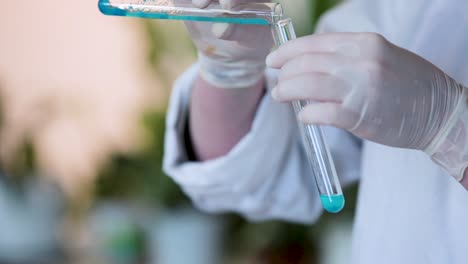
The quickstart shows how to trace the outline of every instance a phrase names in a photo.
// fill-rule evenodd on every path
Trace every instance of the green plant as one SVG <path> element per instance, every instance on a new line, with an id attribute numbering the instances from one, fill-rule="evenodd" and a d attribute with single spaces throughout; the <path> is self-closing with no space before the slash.
<path id="1" fill-rule="evenodd" d="M 3 98 L 1 94 L 0 92 L 0 135 L 2 130 L 3 124 L 3 110 L 4 112 L 3 105 L 3 101 L 2 103 L 3 99 L 2 101 Z M 1 90 L 1 86 L 0 88 Z"/>
<path id="2" fill-rule="evenodd" d="M 0 161 L 0 173 L 5 173 L 8 175 L 11 186 L 15 188 L 19 191 L 22 187 L 23 183 L 33 176 L 36 170 L 36 154 L 33 143 L 30 137 L 26 137 L 18 144 L 18 148 L 13 151 L 8 158 L 8 162 L 4 161 Z M 0 140 L 3 138 L 1 137 L 3 126 L 3 115 L 4 111 L 2 98 L 0 93 Z M 1 147 L 1 141 L 0 144 Z"/>
<path id="3" fill-rule="evenodd" d="M 320 17 L 327 11 L 333 7 L 341 2 L 343 0 L 316 0 L 311 2 L 311 12 L 313 27 L 314 29 Z"/>
<path id="4" fill-rule="evenodd" d="M 164 150 L 163 145 L 164 141 L 165 119 L 165 114 L 158 111 L 151 111 L 146 114 L 143 119 L 143 126 L 147 133 L 146 145 L 144 149 L 136 153 L 116 153 L 108 164 L 103 169 L 97 179 L 96 194 L 97 198 L 106 198 L 124 200 L 135 200 L 165 207 L 172 208 L 184 205 L 189 204 L 189 201 L 177 185 L 162 171 L 162 162 Z"/>

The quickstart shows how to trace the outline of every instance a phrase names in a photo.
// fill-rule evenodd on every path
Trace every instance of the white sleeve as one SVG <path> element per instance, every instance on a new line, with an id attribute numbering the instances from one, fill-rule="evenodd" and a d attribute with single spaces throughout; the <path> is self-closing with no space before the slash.
<path id="1" fill-rule="evenodd" d="M 446 5 L 445 1 L 452 1 L 450 0 L 394 0 L 390 1 L 386 0 L 345 0 L 335 8 L 324 14 L 319 21 L 316 32 L 374 32 L 382 35 L 395 44 L 402 47 L 409 48 L 410 43 L 415 42 L 415 38 L 426 31 L 431 29 L 426 20 L 443 5 Z"/>
<path id="2" fill-rule="evenodd" d="M 191 86 L 197 74 L 197 66 L 194 66 L 176 81 L 169 108 L 166 131 L 164 169 L 183 189 L 200 209 L 212 212 L 235 211 L 252 220 L 277 219 L 304 222 L 311 222 L 318 218 L 322 211 L 313 176 L 300 143 L 295 118 L 289 105 L 274 102 L 268 94 L 262 99 L 250 132 L 225 156 L 214 160 L 203 162 L 190 162 L 187 157 L 184 134 L 187 119 Z M 326 135 L 337 165 L 337 169 L 342 179 L 347 182 L 357 179 L 360 165 L 359 144 L 348 133 L 332 128 L 326 128 Z M 267 72 L 269 86 L 275 82 L 275 73 Z"/>
<path id="3" fill-rule="evenodd" d="M 335 32 L 377 32 L 383 34 L 385 30 L 382 29 L 386 26 L 381 22 L 386 19 L 380 15 L 383 3 L 389 1 L 383 0 L 349 0 L 342 3 L 322 16 L 317 26 L 316 33 Z"/>

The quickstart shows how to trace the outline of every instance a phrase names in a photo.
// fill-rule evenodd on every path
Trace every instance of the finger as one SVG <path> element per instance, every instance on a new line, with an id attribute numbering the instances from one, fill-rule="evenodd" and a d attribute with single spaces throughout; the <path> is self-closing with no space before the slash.
<path id="1" fill-rule="evenodd" d="M 219 38 L 224 40 L 228 40 L 237 41 L 243 43 L 254 43 L 258 46 L 258 43 L 271 43 L 270 49 L 273 45 L 273 41 L 270 29 L 269 27 L 258 25 L 237 25 L 231 24 L 222 26 L 218 23 L 213 25 L 213 34 Z M 257 47 L 262 49 L 265 47 Z"/>
<path id="2" fill-rule="evenodd" d="M 212 27 L 212 32 L 215 37 L 221 39 L 228 40 L 232 33 L 235 27 L 234 26 L 234 25 L 226 23 L 214 23 Z"/>
<path id="3" fill-rule="evenodd" d="M 308 104 L 298 115 L 298 119 L 303 123 L 307 124 L 326 125 L 330 125 L 339 128 L 348 130 L 352 129 L 359 120 L 359 116 L 353 113 L 342 108 L 339 104 L 327 102 L 322 103 L 320 102 Z"/>
<path id="4" fill-rule="evenodd" d="M 282 81 L 300 74 L 316 72 L 323 73 L 332 73 L 337 67 L 341 67 L 348 64 L 348 59 L 345 58 L 332 53 L 308 53 L 288 61 L 282 68 L 278 76 L 278 81 Z"/>
<path id="5" fill-rule="evenodd" d="M 308 100 L 326 102 L 341 103 L 347 95 L 349 90 L 345 82 L 328 74 L 318 73 L 308 74 L 303 74 L 279 83 L 272 91 L 272 95 L 275 100 L 282 102 L 300 100 Z"/>
<path id="6" fill-rule="evenodd" d="M 231 9 L 237 6 L 237 5 L 251 2 L 255 3 L 268 2 L 272 2 L 269 0 L 255 0 L 257 1 L 249 0 L 219 0 L 221 7 L 225 9 Z"/>
<path id="7" fill-rule="evenodd" d="M 212 31 L 214 36 L 220 39 L 227 40 L 233 40 L 241 42 L 246 42 L 253 39 L 258 39 L 259 37 L 266 38 L 273 43 L 271 33 L 271 29 L 267 27 L 263 26 L 253 25 L 239 25 L 219 23 L 214 23 Z M 220 0 L 221 6 L 226 9 L 232 9 L 241 4 L 246 3 L 253 2 L 250 0 Z M 272 1 L 264 0 L 260 1 L 256 0 L 255 3 L 268 2 Z"/>
<path id="8" fill-rule="evenodd" d="M 292 40 L 281 46 L 267 57 L 267 66 L 274 68 L 280 68 L 288 61 L 303 54 L 310 53 L 335 53 L 340 46 L 343 46 L 343 43 L 347 43 L 347 46 L 356 48 L 357 46 L 350 43 L 354 43 L 357 37 L 355 33 L 328 33 L 326 34 L 316 34 Z"/>
<path id="9" fill-rule="evenodd" d="M 211 0 L 192 0 L 192 4 L 197 7 L 200 8 L 205 8 L 213 1 Z"/>
<path id="10" fill-rule="evenodd" d="M 232 9 L 232 7 L 238 4 L 239 4 L 240 1 L 238 0 L 221 0 L 219 1 L 222 8 L 227 9 Z"/>
<path id="11" fill-rule="evenodd" d="M 185 25 L 192 38 L 192 39 L 196 39 L 205 38 L 205 37 L 210 35 L 210 25 L 206 23 L 201 22 L 183 21 L 183 22 Z"/>

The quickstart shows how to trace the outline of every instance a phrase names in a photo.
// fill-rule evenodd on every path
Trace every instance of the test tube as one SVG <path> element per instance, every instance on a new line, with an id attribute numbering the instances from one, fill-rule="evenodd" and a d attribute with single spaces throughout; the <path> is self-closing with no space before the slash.
<path id="1" fill-rule="evenodd" d="M 304 124 L 298 121 L 299 128 L 306 154 L 313 172 L 323 208 L 327 211 L 332 213 L 336 213 L 340 211 L 344 208 L 345 201 L 330 151 L 323 136 L 321 127 L 314 125 Z M 272 28 L 274 38 L 277 46 L 283 45 L 287 42 L 296 38 L 292 20 L 287 17 L 276 22 Z M 308 104 L 314 102 L 302 101 L 294 101 L 292 105 L 296 115 Z"/>
<path id="2" fill-rule="evenodd" d="M 188 21 L 199 21 L 238 24 L 261 25 L 273 25 L 275 20 L 279 19 L 278 15 L 282 15 L 282 9 L 280 4 L 276 3 L 247 3 L 238 5 L 232 10 L 223 9 L 220 5 L 218 1 L 213 2 L 207 7 L 202 9 L 198 8 L 192 4 L 192 0 L 99 0 L 98 6 L 102 13 L 108 15 L 134 17 L 157 19 L 183 20 Z"/>

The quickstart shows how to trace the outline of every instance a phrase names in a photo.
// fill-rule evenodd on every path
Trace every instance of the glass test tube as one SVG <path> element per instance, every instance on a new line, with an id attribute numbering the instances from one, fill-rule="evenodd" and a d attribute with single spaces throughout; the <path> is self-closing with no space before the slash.
<path id="1" fill-rule="evenodd" d="M 134 17 L 158 19 L 183 20 L 188 21 L 198 21 L 239 24 L 258 25 L 270 25 L 274 23 L 274 20 L 279 19 L 278 15 L 282 15 L 282 9 L 280 4 L 276 3 L 247 3 L 236 6 L 234 10 L 229 10 L 223 9 L 217 1 L 212 3 L 208 7 L 201 9 L 196 7 L 192 4 L 192 0 L 99 0 L 99 8 L 102 13 L 108 15 Z"/>
<path id="2" fill-rule="evenodd" d="M 322 129 L 316 125 L 309 125 L 298 122 L 303 143 L 307 156 L 314 174 L 316 183 L 318 188 L 323 208 L 327 211 L 332 213 L 336 213 L 340 211 L 344 208 L 345 201 L 332 158 L 328 147 L 323 136 Z M 291 19 L 286 18 L 277 21 L 272 29 L 276 44 L 278 46 L 282 45 L 291 40 L 296 38 L 296 36 Z M 310 102 L 304 101 L 296 101 L 292 103 L 296 115 Z"/>

